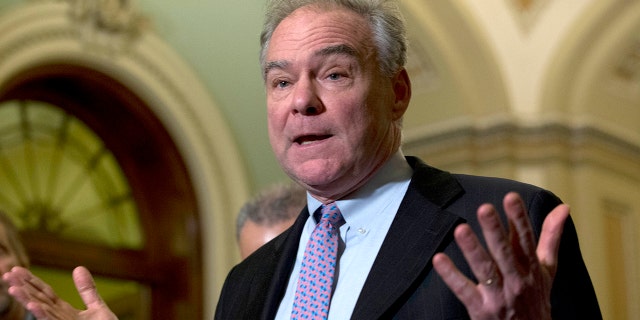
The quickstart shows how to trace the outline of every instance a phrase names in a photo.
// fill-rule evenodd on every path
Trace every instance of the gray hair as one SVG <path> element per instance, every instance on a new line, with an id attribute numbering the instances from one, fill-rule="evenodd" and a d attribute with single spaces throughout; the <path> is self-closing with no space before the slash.
<path id="1" fill-rule="evenodd" d="M 306 190 L 297 184 L 291 183 L 289 184 L 277 184 L 263 190 L 252 199 L 244 204 L 240 210 L 237 218 L 236 229 L 236 235 L 239 239 L 240 231 L 248 219 L 258 225 L 269 226 L 296 218 L 306 204 Z"/>
<path id="2" fill-rule="evenodd" d="M 260 39 L 260 63 L 263 71 L 265 70 L 266 54 L 272 34 L 280 22 L 296 10 L 307 5 L 336 5 L 344 7 L 357 13 L 368 19 L 378 53 L 378 62 L 381 73 L 390 77 L 406 65 L 406 55 L 407 47 L 406 32 L 402 15 L 396 1 L 392 0 L 267 0 L 265 19 Z"/>

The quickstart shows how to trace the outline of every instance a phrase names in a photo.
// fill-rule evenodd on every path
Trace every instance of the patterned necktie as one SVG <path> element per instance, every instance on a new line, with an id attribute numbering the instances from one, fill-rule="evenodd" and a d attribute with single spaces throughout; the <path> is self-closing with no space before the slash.
<path id="1" fill-rule="evenodd" d="M 292 310 L 291 319 L 327 319 L 331 299 L 333 279 L 337 257 L 339 233 L 339 227 L 344 221 L 342 216 L 334 201 L 322 206 L 320 219 L 310 237 L 304 253 Z"/>

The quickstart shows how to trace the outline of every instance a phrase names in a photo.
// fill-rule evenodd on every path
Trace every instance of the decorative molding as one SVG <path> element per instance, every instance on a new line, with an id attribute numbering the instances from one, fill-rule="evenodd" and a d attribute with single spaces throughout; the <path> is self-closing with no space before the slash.
<path id="1" fill-rule="evenodd" d="M 545 6 L 550 0 L 506 0 L 508 5 L 521 28 L 526 34 L 533 26 L 536 22 L 536 21 L 543 11 Z"/>
<path id="2" fill-rule="evenodd" d="M 617 136 L 601 128 L 585 123 L 573 125 L 560 121 L 543 121 L 533 124 L 529 123 L 525 124 L 514 120 L 496 118 L 493 122 L 480 126 L 467 119 L 437 126 L 423 132 L 415 131 L 406 135 L 403 144 L 404 154 L 421 156 L 434 165 L 442 168 L 470 167 L 481 167 L 501 161 L 516 163 L 540 162 L 557 160 L 574 164 L 586 163 L 603 167 L 640 181 L 640 143 Z"/>
<path id="3" fill-rule="evenodd" d="M 640 38 L 634 41 L 623 53 L 618 63 L 614 67 L 613 71 L 614 85 L 621 90 L 615 90 L 629 97 L 640 97 Z"/>
<path id="4" fill-rule="evenodd" d="M 110 52 L 120 52 L 125 51 L 139 38 L 142 33 L 149 25 L 149 19 L 137 11 L 133 4 L 133 0 L 65 0 L 69 5 L 69 17 L 74 26 L 74 30 L 77 31 L 82 41 L 87 47 L 96 48 Z"/>

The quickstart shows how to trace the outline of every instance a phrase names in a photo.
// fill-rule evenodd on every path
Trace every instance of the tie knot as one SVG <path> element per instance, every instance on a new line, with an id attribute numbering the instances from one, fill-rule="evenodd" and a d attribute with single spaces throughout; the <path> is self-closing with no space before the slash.
<path id="1" fill-rule="evenodd" d="M 327 221 L 336 228 L 338 228 L 342 225 L 344 221 L 341 213 L 334 201 L 327 204 L 323 204 L 321 207 L 321 215 L 320 222 Z"/>

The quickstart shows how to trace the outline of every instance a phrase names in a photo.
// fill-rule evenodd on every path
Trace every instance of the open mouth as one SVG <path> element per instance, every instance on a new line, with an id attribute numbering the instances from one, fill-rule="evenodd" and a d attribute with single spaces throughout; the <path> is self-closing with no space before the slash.
<path id="1" fill-rule="evenodd" d="M 332 136 L 330 135 L 304 135 L 306 136 L 301 136 L 295 139 L 294 142 L 300 145 L 304 145 L 312 143 L 318 141 L 327 139 Z"/>

